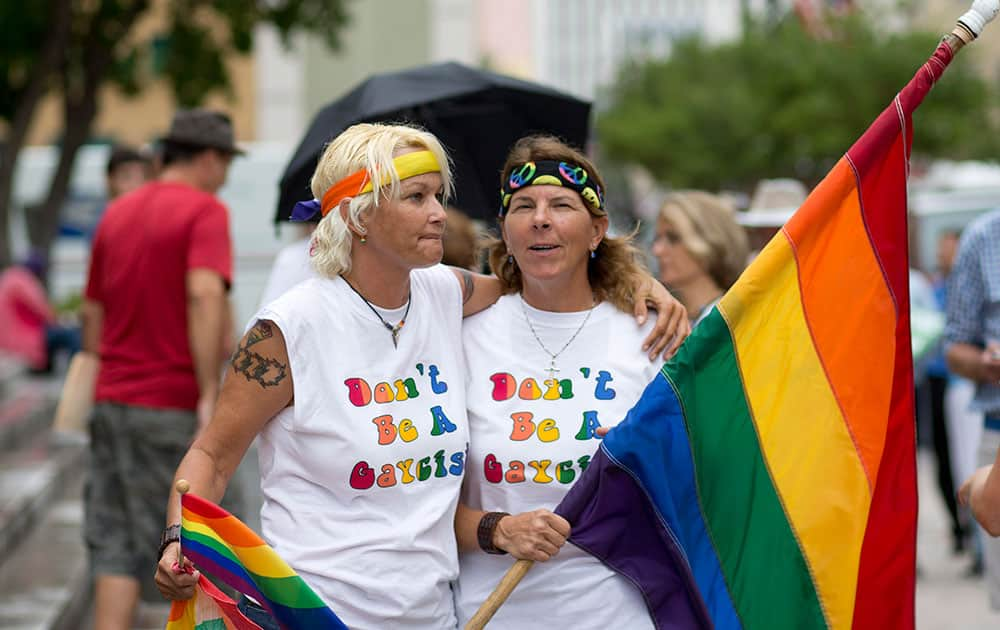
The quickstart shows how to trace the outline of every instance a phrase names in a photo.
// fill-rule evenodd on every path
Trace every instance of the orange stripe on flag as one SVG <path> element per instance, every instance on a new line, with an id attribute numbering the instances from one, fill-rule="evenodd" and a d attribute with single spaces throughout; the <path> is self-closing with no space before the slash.
<path id="1" fill-rule="evenodd" d="M 891 397 L 896 331 L 896 311 L 881 266 L 873 251 L 870 238 L 863 219 L 854 173 L 846 159 L 842 159 L 786 225 L 785 230 L 795 249 L 804 309 L 813 340 L 851 434 L 871 487 L 877 478 L 884 445 Z"/>
<path id="2" fill-rule="evenodd" d="M 203 524 L 215 531 L 221 538 L 225 542 L 231 546 L 250 548 L 265 545 L 265 541 L 244 525 L 234 517 L 216 518 L 207 517 L 184 507 L 182 511 L 182 519 Z"/>

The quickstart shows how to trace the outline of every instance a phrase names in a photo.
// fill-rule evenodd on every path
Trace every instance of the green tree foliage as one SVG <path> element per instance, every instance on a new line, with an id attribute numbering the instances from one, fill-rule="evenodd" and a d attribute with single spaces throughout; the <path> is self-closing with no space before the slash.
<path id="1" fill-rule="evenodd" d="M 188 106 L 198 105 L 213 90 L 228 90 L 231 84 L 223 61 L 230 52 L 247 53 L 252 51 L 254 30 L 260 23 L 275 26 L 287 46 L 291 34 L 297 31 L 307 31 L 321 37 L 331 49 L 339 48 L 341 28 L 347 23 L 346 0 L 293 0 L 248 2 L 244 0 L 173 0 L 170 4 L 171 30 L 165 34 L 166 51 L 163 73 L 170 80 L 179 103 Z"/>
<path id="2" fill-rule="evenodd" d="M 597 119 L 601 146 L 611 158 L 643 165 L 659 180 L 675 187 L 750 189 L 761 178 L 792 176 L 814 186 L 887 105 L 935 49 L 940 36 L 924 33 L 880 34 L 858 14 L 830 23 L 830 37 L 816 38 L 803 31 L 793 18 L 771 25 L 748 21 L 742 39 L 713 47 L 695 38 L 677 42 L 669 59 L 634 63 L 623 70 L 611 95 L 611 106 Z M 997 127 L 990 112 L 993 88 L 977 74 L 969 60 L 975 49 L 960 53 L 914 116 L 915 154 L 946 155 L 952 158 L 994 158 L 999 153 Z"/>
<path id="3" fill-rule="evenodd" d="M 64 126 L 60 145 L 61 153 L 46 201 L 33 212 L 32 242 L 46 250 L 53 239 L 78 148 L 87 141 L 97 113 L 99 89 L 112 84 L 127 94 L 135 94 L 156 79 L 167 79 L 180 106 L 196 106 L 216 90 L 228 94 L 231 88 L 226 59 L 233 54 L 248 53 L 253 49 L 255 27 L 272 24 L 286 43 L 294 32 L 313 32 L 334 49 L 340 44 L 339 35 L 347 23 L 346 0 L 172 0 L 163 3 L 150 0 L 42 0 L 25 3 L 0 3 L 0 19 L 6 35 L 0 39 L 0 117 L 8 123 L 0 164 L 0 266 L 9 260 L 8 214 L 14 167 L 39 101 L 48 93 L 57 93 L 62 101 Z M 141 36 L 135 26 L 157 9 L 165 9 L 167 18 L 162 29 L 143 29 Z"/>
<path id="4" fill-rule="evenodd" d="M 45 31 L 47 27 L 45 11 L 26 11 L 16 3 L 0 3 L 0 23 L 7 25 L 16 24 L 17 28 L 10 28 L 0 39 L 0 82 L 0 118 L 9 121 L 13 116 L 16 101 L 29 82 L 33 66 L 38 62 L 41 51 L 39 45 L 44 39 Z"/>

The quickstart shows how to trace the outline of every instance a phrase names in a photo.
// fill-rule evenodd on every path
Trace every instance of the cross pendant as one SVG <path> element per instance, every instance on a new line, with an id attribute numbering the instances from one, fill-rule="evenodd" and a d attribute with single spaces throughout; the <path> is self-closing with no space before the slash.
<path id="1" fill-rule="evenodd" d="M 550 364 L 547 370 L 549 373 L 549 380 L 555 380 L 556 373 L 560 371 L 555 365 L 555 359 L 553 358 L 550 362 Z"/>

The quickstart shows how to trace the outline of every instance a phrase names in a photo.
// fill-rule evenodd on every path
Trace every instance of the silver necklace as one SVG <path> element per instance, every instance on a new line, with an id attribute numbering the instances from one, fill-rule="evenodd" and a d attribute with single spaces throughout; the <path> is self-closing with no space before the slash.
<path id="1" fill-rule="evenodd" d="M 542 341 L 529 318 L 523 297 L 519 296 L 522 311 L 525 319 L 536 341 L 544 352 L 550 356 L 550 363 L 547 369 L 550 380 L 555 380 L 555 374 L 560 371 L 555 364 L 557 359 L 568 347 L 576 338 L 586 325 L 593 311 L 597 304 L 596 301 L 591 306 L 581 324 L 559 351 L 554 353 L 549 350 Z"/>
<path id="2" fill-rule="evenodd" d="M 385 328 L 390 332 L 394 348 L 398 348 L 398 337 L 400 332 L 404 325 L 409 312 L 412 301 L 411 297 L 411 292 L 408 292 L 407 305 L 405 311 L 401 320 L 394 326 L 385 320 L 370 302 L 349 282 L 344 278 L 345 283 L 357 294 L 378 318 Z"/>

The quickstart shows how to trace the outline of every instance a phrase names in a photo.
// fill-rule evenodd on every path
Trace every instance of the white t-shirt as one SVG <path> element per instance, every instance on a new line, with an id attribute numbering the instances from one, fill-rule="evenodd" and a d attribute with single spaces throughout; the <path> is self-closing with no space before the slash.
<path id="1" fill-rule="evenodd" d="M 462 304 L 460 287 L 451 270 L 438 266 L 411 272 L 411 308 L 395 349 L 389 331 L 343 279 L 316 278 L 303 282 L 260 311 L 255 318 L 273 320 L 284 334 L 294 386 L 294 406 L 284 410 L 269 422 L 260 435 L 259 454 L 263 500 L 261 515 L 263 537 L 352 630 L 393 628 L 454 629 L 456 621 L 450 583 L 457 576 L 458 566 L 453 521 L 464 470 L 468 440 L 461 341 Z M 403 317 L 404 308 L 381 313 L 392 324 Z"/>
<path id="2" fill-rule="evenodd" d="M 464 321 L 463 340 L 469 376 L 467 400 L 471 439 L 463 499 L 470 507 L 514 514 L 541 508 L 554 509 L 581 473 L 600 443 L 593 433 L 597 426 L 614 426 L 622 420 L 662 364 L 650 361 L 640 348 L 653 323 L 640 328 L 632 316 L 605 302 L 595 307 L 583 329 L 556 358 L 556 382 L 549 379 L 550 356 L 540 346 L 525 319 L 520 295 L 502 297 L 495 306 Z M 654 628 L 640 593 L 630 582 L 569 543 L 549 562 L 535 564 L 489 624 L 491 629 L 539 627 L 541 621 L 548 627 L 625 628 Z M 514 560 L 509 556 L 490 555 L 478 550 L 460 554 L 460 574 L 455 590 L 460 627 L 466 623 L 499 582 Z M 547 349 L 557 354 L 581 326 L 587 312 L 557 313 L 540 311 L 525 304 L 530 322 Z"/>

